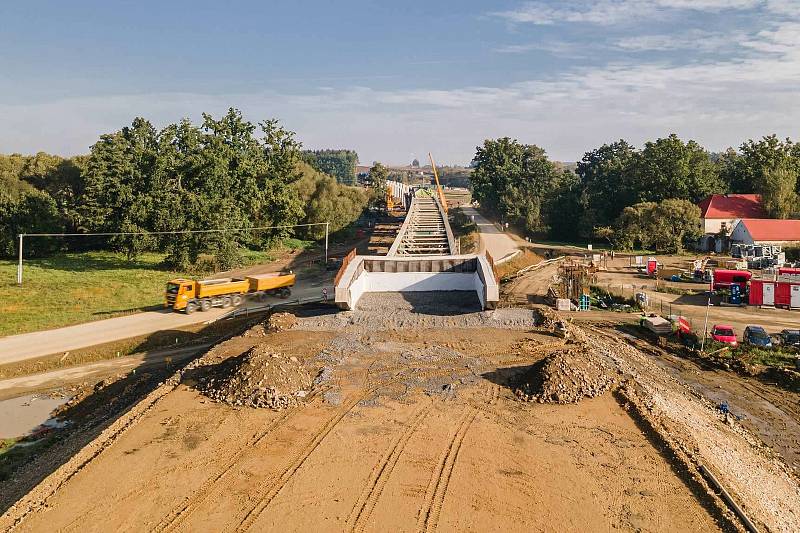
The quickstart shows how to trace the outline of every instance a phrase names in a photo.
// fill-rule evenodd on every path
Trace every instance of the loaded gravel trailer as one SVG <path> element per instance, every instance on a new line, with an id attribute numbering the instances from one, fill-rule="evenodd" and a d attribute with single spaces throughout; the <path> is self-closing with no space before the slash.
<path id="1" fill-rule="evenodd" d="M 199 281 L 180 278 L 171 280 L 167 283 L 165 307 L 178 311 L 184 310 L 188 315 L 197 310 L 206 311 L 213 307 L 220 307 L 224 308 L 241 305 L 245 296 L 254 296 L 258 297 L 275 296 L 286 298 L 291 294 L 291 288 L 295 283 L 295 274 L 270 273 L 248 276 L 242 279 L 232 278 L 225 278 Z"/>

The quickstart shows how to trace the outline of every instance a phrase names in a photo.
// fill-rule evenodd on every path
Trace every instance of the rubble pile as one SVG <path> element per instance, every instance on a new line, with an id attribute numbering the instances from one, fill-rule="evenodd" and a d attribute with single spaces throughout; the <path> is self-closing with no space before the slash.
<path id="1" fill-rule="evenodd" d="M 525 401 L 535 401 L 541 403 L 556 403 L 561 404 L 576 403 L 585 397 L 592 398 L 603 393 L 614 385 L 617 372 L 611 363 L 591 349 L 575 346 L 555 352 L 533 367 L 516 391 L 517 397 Z"/>
<path id="2" fill-rule="evenodd" d="M 308 394 L 313 384 L 313 378 L 297 358 L 270 351 L 266 347 L 256 346 L 243 355 L 232 360 L 221 376 L 212 374 L 201 379 L 198 383 L 198 389 L 212 400 L 234 406 L 243 406 L 278 410 L 293 406 Z"/>
<path id="3" fill-rule="evenodd" d="M 297 319 L 294 314 L 286 312 L 275 313 L 270 316 L 267 322 L 267 329 L 272 332 L 279 332 L 293 328 L 297 323 Z"/>

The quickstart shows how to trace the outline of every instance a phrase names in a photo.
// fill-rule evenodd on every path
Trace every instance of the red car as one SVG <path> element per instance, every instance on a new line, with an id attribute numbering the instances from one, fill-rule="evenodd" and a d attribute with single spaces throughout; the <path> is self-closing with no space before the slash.
<path id="1" fill-rule="evenodd" d="M 726 325 L 714 325 L 711 331 L 711 338 L 716 341 L 727 344 L 734 347 L 738 345 L 737 337 L 732 326 Z"/>

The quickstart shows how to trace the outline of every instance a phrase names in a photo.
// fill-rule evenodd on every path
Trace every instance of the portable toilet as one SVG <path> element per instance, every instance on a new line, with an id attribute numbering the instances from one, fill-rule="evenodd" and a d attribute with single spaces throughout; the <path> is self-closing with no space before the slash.
<path id="1" fill-rule="evenodd" d="M 654 276 L 657 271 L 657 262 L 656 258 L 650 257 L 647 261 L 647 274 L 652 276 L 653 274 Z"/>
<path id="2" fill-rule="evenodd" d="M 730 286 L 730 292 L 729 303 L 736 305 L 741 304 L 742 298 L 740 286 L 736 284 Z"/>

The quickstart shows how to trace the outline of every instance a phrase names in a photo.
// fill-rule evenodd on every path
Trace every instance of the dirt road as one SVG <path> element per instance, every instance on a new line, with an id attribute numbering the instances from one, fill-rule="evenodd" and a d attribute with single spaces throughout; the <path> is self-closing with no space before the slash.
<path id="1" fill-rule="evenodd" d="M 474 217 L 474 221 L 480 234 L 481 246 L 479 252 L 488 251 L 496 262 L 518 251 L 518 247 L 510 236 L 498 229 L 496 225 L 487 219 L 474 208 L 469 206 L 462 206 L 462 212 L 467 216 Z"/>
<path id="2" fill-rule="evenodd" d="M 218 308 L 213 308 L 206 312 L 199 312 L 189 315 L 165 310 L 145 312 L 61 328 L 0 338 L 0 364 L 12 363 L 32 358 L 63 352 L 166 330 L 213 320 L 229 311 Z M 323 286 L 327 286 L 329 296 L 334 293 L 329 281 L 308 281 L 308 282 L 295 288 L 288 302 L 298 298 L 320 297 Z M 268 297 L 264 302 L 246 301 L 243 308 L 260 306 L 266 303 L 280 303 L 288 301 L 277 298 Z"/>
<path id="3" fill-rule="evenodd" d="M 317 392 L 302 406 L 283 412 L 235 408 L 213 403 L 190 387 L 202 374 L 186 374 L 183 384 L 156 392 L 136 407 L 105 434 L 30 494 L 19 509 L 32 508 L 20 517 L 14 509 L 0 519 L 0 529 L 19 519 L 19 531 L 84 530 L 386 531 L 481 530 L 567 530 L 719 530 L 717 519 L 697 499 L 691 486 L 650 442 L 611 394 L 571 406 L 526 405 L 515 400 L 508 379 L 561 343 L 548 336 L 522 330 L 452 329 L 371 332 L 290 331 L 262 338 L 231 339 L 213 355 L 214 361 L 236 355 L 259 343 L 329 369 Z"/>

